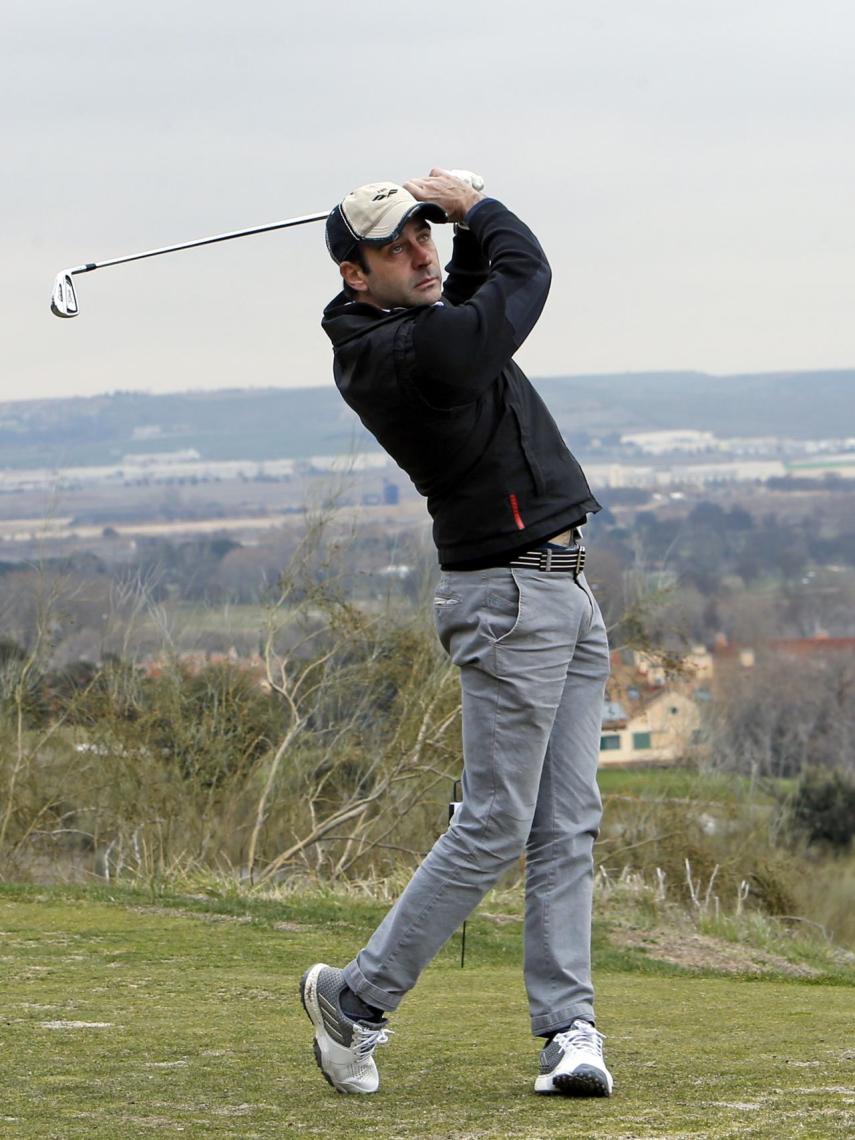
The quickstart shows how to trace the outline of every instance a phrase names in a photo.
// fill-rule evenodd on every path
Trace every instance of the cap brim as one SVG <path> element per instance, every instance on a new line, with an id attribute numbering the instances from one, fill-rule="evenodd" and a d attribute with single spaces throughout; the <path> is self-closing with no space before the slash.
<path id="1" fill-rule="evenodd" d="M 396 240 L 400 235 L 407 223 L 415 217 L 421 215 L 432 221 L 439 223 L 447 222 L 447 214 L 437 203 L 429 202 L 418 202 L 404 213 L 391 233 L 380 237 L 362 237 L 359 242 L 372 246 L 378 247 L 386 245 Z"/>

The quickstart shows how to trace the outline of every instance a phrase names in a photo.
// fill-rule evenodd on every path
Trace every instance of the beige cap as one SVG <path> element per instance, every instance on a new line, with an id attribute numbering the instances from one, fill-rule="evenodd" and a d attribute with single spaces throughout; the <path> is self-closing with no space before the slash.
<path id="1" fill-rule="evenodd" d="M 418 201 L 403 186 L 390 182 L 377 182 L 362 186 L 352 191 L 331 212 L 326 221 L 326 239 L 329 252 L 336 262 L 348 260 L 360 242 L 381 246 L 396 239 L 410 218 L 420 213 L 432 220 L 442 222 L 447 220 L 445 211 L 436 203 Z"/>

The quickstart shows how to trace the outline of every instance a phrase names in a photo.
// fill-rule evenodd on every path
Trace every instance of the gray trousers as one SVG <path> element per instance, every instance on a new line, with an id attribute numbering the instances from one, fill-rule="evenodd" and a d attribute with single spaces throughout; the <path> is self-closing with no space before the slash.
<path id="1" fill-rule="evenodd" d="M 344 970 L 347 985 L 365 1001 L 386 1011 L 394 1010 L 426 966 L 494 884 L 526 853 L 525 974 L 533 1034 L 541 1035 L 566 1026 L 575 1016 L 594 1021 L 590 957 L 593 856 L 602 808 L 596 780 L 604 689 L 609 670 L 608 641 L 600 610 L 583 576 L 524 569 L 499 568 L 442 574 L 434 604 L 440 642 L 460 669 L 464 760 L 463 805 L 451 826 L 437 841 L 364 949 Z"/>

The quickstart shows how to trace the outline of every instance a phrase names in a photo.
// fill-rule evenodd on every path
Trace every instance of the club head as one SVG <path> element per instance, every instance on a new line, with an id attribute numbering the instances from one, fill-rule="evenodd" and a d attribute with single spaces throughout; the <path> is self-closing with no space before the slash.
<path id="1" fill-rule="evenodd" d="M 78 315 L 78 304 L 75 291 L 70 272 L 62 271 L 57 276 L 54 283 L 51 299 L 51 310 L 58 317 L 70 318 Z"/>

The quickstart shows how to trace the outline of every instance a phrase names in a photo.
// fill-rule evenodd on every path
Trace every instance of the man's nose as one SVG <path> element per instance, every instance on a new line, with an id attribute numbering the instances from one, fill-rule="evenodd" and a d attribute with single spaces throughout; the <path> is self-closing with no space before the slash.
<path id="1" fill-rule="evenodd" d="M 419 244 L 414 244 L 412 257 L 412 261 L 415 266 L 422 266 L 430 263 L 430 251 L 425 247 Z"/>

